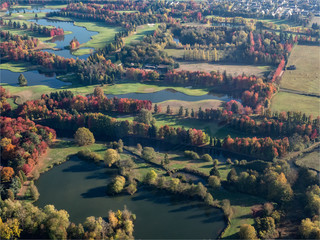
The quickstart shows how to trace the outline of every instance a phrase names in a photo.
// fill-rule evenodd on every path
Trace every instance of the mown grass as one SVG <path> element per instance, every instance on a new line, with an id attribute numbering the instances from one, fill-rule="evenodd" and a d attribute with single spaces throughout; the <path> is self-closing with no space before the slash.
<path id="1" fill-rule="evenodd" d="M 320 99 L 316 97 L 313 97 L 296 94 L 284 92 L 280 92 L 274 96 L 272 100 L 271 109 L 273 111 L 300 111 L 309 115 L 312 114 L 314 117 L 319 116 L 320 104 Z"/>
<path id="2" fill-rule="evenodd" d="M 78 20 L 73 23 L 77 26 L 85 27 L 87 30 L 92 31 L 98 32 L 99 33 L 91 37 L 91 40 L 81 45 L 81 47 L 92 47 L 96 49 L 100 49 L 104 47 L 110 42 L 114 40 L 114 37 L 116 33 L 120 32 L 122 28 L 120 27 L 114 27 L 108 26 L 105 24 L 98 22 L 90 22 L 78 21 Z M 88 48 L 87 51 L 89 50 Z"/>
<path id="3" fill-rule="evenodd" d="M 41 165 L 39 165 L 39 169 L 38 169 L 40 173 L 46 171 L 55 165 L 65 161 L 67 157 L 67 156 L 75 154 L 79 151 L 83 149 L 89 149 L 94 152 L 101 154 L 103 154 L 106 149 L 105 145 L 101 143 L 97 143 L 87 146 L 79 146 L 73 141 L 58 139 L 49 149 L 47 153 L 43 158 L 43 161 Z"/>
<path id="4" fill-rule="evenodd" d="M 281 83 L 281 87 L 293 90 L 301 91 L 309 93 L 313 93 L 320 94 L 320 83 L 319 85 L 320 77 L 319 67 L 320 65 L 320 54 L 319 56 L 320 46 L 304 46 L 298 45 L 294 47 L 294 48 L 290 56 L 287 66 L 295 65 L 297 69 L 295 70 L 286 70 L 282 78 Z"/>
<path id="5" fill-rule="evenodd" d="M 153 25 L 145 24 L 147 25 L 138 26 L 136 32 L 133 34 L 132 34 L 124 39 L 124 43 L 127 44 L 131 44 L 142 40 L 144 36 L 149 35 L 153 33 L 155 29 L 157 29 L 159 24 L 155 24 Z"/>
<path id="6" fill-rule="evenodd" d="M 320 164 L 319 160 L 320 158 L 320 154 L 319 149 L 318 149 L 314 151 L 305 155 L 302 157 L 297 159 L 295 162 L 298 166 L 305 167 L 315 170 L 318 170 L 316 171 L 320 172 Z"/>

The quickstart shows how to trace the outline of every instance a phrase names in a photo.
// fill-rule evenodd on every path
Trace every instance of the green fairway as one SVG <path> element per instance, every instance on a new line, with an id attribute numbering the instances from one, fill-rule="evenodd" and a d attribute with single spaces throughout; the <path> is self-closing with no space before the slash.
<path id="1" fill-rule="evenodd" d="M 145 24 L 147 25 L 138 26 L 136 32 L 125 38 L 124 43 L 127 44 L 131 44 L 138 41 L 142 40 L 144 36 L 148 35 L 153 33 L 154 30 L 158 28 L 158 24 Z"/>
<path id="2" fill-rule="evenodd" d="M 8 62 L 0 64 L 0 69 L 5 70 L 9 70 L 13 72 L 23 72 L 31 70 L 37 69 L 37 66 L 33 65 L 29 63 L 23 62 Z"/>
<path id="3" fill-rule="evenodd" d="M 114 40 L 114 37 L 116 33 L 120 32 L 122 28 L 120 27 L 114 27 L 108 26 L 103 23 L 97 22 L 90 22 L 78 21 L 77 19 L 77 21 L 73 23 L 77 26 L 85 27 L 87 30 L 92 31 L 98 32 L 99 33 L 91 37 L 92 39 L 89 41 L 81 45 L 81 47 L 92 47 L 96 49 L 100 49 L 104 47 L 110 42 Z M 77 54 L 79 55 L 91 53 L 89 51 L 91 50 L 87 49 L 84 49 L 83 51 L 82 49 L 82 54 Z"/>

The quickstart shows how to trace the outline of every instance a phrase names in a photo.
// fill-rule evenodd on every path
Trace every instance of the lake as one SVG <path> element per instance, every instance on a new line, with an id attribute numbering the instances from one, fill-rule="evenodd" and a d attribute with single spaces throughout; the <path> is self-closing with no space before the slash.
<path id="1" fill-rule="evenodd" d="M 35 183 L 38 188 L 40 195 L 40 199 L 34 204 L 40 207 L 43 207 L 48 204 L 54 204 L 57 209 L 64 209 L 68 211 L 70 215 L 70 220 L 76 223 L 83 222 L 87 216 L 99 216 L 106 218 L 109 210 L 122 210 L 125 206 L 137 216 L 134 229 L 134 235 L 136 239 L 196 239 L 215 239 L 225 226 L 224 216 L 220 209 L 204 207 L 200 202 L 194 201 L 188 201 L 180 197 L 169 195 L 163 192 L 155 190 L 149 190 L 140 188 L 138 192 L 132 196 L 124 194 L 119 196 L 112 197 L 106 196 L 106 188 L 112 177 L 116 174 L 117 170 L 103 167 L 90 162 L 81 161 L 76 157 L 72 157 L 71 159 L 60 165 L 41 175 L 40 179 Z"/>
<path id="2" fill-rule="evenodd" d="M 40 71 L 34 70 L 32 71 L 28 71 L 21 73 L 24 75 L 28 82 L 28 86 L 43 85 L 45 85 L 52 88 L 61 88 L 62 86 L 71 85 L 71 83 L 69 82 L 64 82 L 57 79 L 55 73 L 50 73 L 42 74 L 38 72 Z M 18 86 L 18 78 L 20 74 L 19 72 L 12 72 L 8 70 L 2 70 L 1 68 L 0 73 L 1 71 L 0 77 L 1 83 L 7 83 L 12 86 Z"/>
<path id="3" fill-rule="evenodd" d="M 64 49 L 64 47 L 69 46 L 69 44 L 73 38 L 76 38 L 79 42 L 81 44 L 85 43 L 89 41 L 90 41 L 91 37 L 99 33 L 98 32 L 90 31 L 89 31 L 84 27 L 76 26 L 73 22 L 61 21 L 57 21 L 45 19 L 31 19 L 33 20 L 28 20 L 28 21 L 37 23 L 38 24 L 45 26 L 53 26 L 58 28 L 62 28 L 65 31 L 70 31 L 73 33 L 60 36 L 56 36 L 54 37 L 50 40 L 47 42 L 52 42 L 56 44 L 56 46 L 54 47 L 61 49 L 56 51 L 52 50 L 44 50 L 42 51 L 47 51 L 66 58 L 73 58 L 86 59 L 89 55 L 89 54 L 78 56 L 73 55 L 69 49 Z M 85 49 L 90 49 L 95 50 L 92 48 L 82 48 Z"/>

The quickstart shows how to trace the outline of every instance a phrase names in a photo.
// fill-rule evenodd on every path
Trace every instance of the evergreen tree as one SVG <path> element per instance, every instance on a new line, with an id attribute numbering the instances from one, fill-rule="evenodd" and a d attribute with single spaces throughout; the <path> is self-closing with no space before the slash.
<path id="1" fill-rule="evenodd" d="M 22 73 L 21 73 L 18 78 L 19 85 L 22 86 L 27 86 L 27 80 Z"/>

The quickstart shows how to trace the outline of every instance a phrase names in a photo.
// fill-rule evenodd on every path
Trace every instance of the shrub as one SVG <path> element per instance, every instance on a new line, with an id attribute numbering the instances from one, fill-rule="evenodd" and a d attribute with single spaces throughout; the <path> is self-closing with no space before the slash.
<path id="1" fill-rule="evenodd" d="M 201 159 L 208 162 L 212 162 L 213 161 L 212 157 L 208 154 L 203 154 L 205 155 L 202 155 Z"/>
<path id="2" fill-rule="evenodd" d="M 184 153 L 185 157 L 189 157 L 194 160 L 196 160 L 200 159 L 199 155 L 195 152 L 186 150 L 185 152 L 184 150 Z"/>

